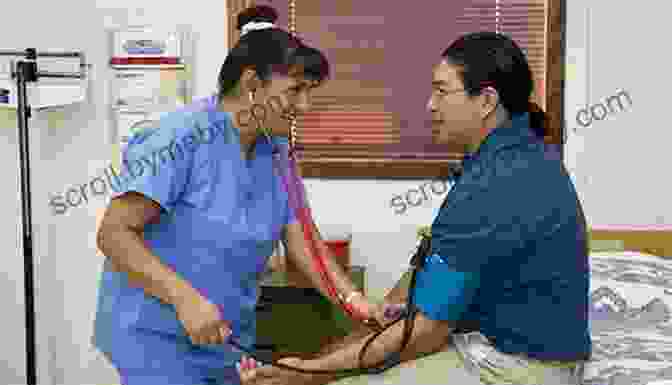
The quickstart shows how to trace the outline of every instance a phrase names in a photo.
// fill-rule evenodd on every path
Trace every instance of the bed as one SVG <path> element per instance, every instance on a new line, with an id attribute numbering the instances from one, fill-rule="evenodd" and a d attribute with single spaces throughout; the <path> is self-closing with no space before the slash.
<path id="1" fill-rule="evenodd" d="M 593 228 L 590 233 L 591 293 L 590 324 L 593 343 L 593 358 L 586 366 L 583 385 L 672 385 L 672 324 L 670 315 L 672 307 L 672 228 L 612 228 Z M 405 363 L 386 372 L 382 375 L 351 377 L 332 383 L 340 385 L 402 384 L 433 385 L 459 383 L 458 379 L 447 379 L 445 375 L 446 366 L 457 364 L 453 353 L 447 351 L 434 354 L 415 361 Z"/>
<path id="2" fill-rule="evenodd" d="M 672 384 L 672 326 L 670 314 L 672 303 L 672 228 L 616 228 L 594 229 L 591 233 L 591 333 L 593 340 L 593 356 L 584 374 L 584 385 L 654 385 Z"/>

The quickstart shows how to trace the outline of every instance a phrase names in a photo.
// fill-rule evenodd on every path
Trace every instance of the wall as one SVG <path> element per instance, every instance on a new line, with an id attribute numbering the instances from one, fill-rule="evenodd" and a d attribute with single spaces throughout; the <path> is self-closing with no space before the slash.
<path id="1" fill-rule="evenodd" d="M 12 15 L 30 15 L 31 25 L 26 25 L 26 18 L 5 17 L 0 49 L 22 49 L 28 47 L 53 50 L 84 50 L 93 64 L 90 104 L 37 115 L 31 121 L 33 196 L 38 287 L 38 312 L 40 384 L 74 385 L 119 383 L 115 374 L 90 345 L 97 284 L 103 257 L 96 254 L 95 227 L 106 201 L 100 197 L 62 216 L 52 216 L 47 205 L 49 194 L 90 180 L 112 161 L 105 107 L 106 53 L 104 27 L 111 8 L 141 7 L 164 24 L 190 24 L 198 36 L 195 72 L 197 97 L 214 91 L 214 80 L 226 52 L 225 2 L 110 1 L 65 0 L 42 3 L 37 13 L 32 3 L 13 2 Z M 670 208 L 663 199 L 669 195 L 669 180 L 648 172 L 634 172 L 650 165 L 663 165 L 664 146 L 669 142 L 669 133 L 664 133 L 646 113 L 665 110 L 660 78 L 666 62 L 658 51 L 644 51 L 649 44 L 636 44 L 629 30 L 616 23 L 635 15 L 648 22 L 637 27 L 642 36 L 655 36 L 653 18 L 665 16 L 645 15 L 646 7 L 595 0 L 588 2 L 570 1 L 568 13 L 568 57 L 567 120 L 571 128 L 575 112 L 587 103 L 593 104 L 621 89 L 629 91 L 634 102 L 633 108 L 570 135 L 567 147 L 567 165 L 571 169 L 592 224 L 626 223 L 631 224 L 672 223 Z M 399 278 L 413 246 L 416 225 L 431 223 L 444 194 L 432 195 L 420 207 L 411 207 L 404 215 L 396 215 L 389 201 L 426 181 L 339 181 L 309 179 L 307 183 L 318 223 L 326 234 L 349 224 L 353 234 L 353 263 L 368 266 L 368 289 L 379 296 Z M 5 235 L 0 250 L 6 261 L 2 282 L 4 319 L 2 333 L 0 384 L 23 384 L 23 300 L 22 261 L 20 250 L 20 215 L 16 121 L 0 119 L 0 158 L 6 182 L 0 196 L 1 229 Z M 592 9 L 589 37 L 585 30 L 585 3 Z M 639 63 L 645 58 L 647 67 Z M 634 68 L 646 69 L 642 74 Z"/>
<path id="2" fill-rule="evenodd" d="M 611 2 L 603 0 L 569 1 L 567 34 L 568 72 L 566 94 L 567 128 L 579 127 L 575 132 L 570 132 L 566 148 L 566 165 L 571 171 L 584 205 L 587 216 L 592 226 L 621 225 L 672 225 L 672 205 L 668 202 L 672 192 L 672 183 L 669 177 L 669 145 L 672 134 L 663 118 L 669 98 L 666 89 L 668 75 L 667 54 L 661 45 L 666 17 L 671 8 L 668 4 L 651 0 L 640 2 Z M 623 111 L 613 101 L 614 112 L 610 111 L 602 121 L 595 119 L 585 128 L 576 122 L 576 114 L 587 107 L 593 108 L 598 119 L 605 115 L 600 105 L 608 106 L 607 98 L 626 90 L 632 101 L 631 107 L 625 102 Z M 588 118 L 582 113 L 581 119 L 585 124 Z"/>
<path id="3" fill-rule="evenodd" d="M 93 349 L 90 344 L 97 286 L 102 260 L 96 253 L 95 240 L 96 221 L 105 203 L 101 198 L 61 216 L 52 216 L 47 205 L 50 194 L 89 180 L 110 163 L 112 152 L 108 142 L 105 101 L 106 54 L 105 15 L 112 14 L 106 8 L 131 8 L 134 4 L 129 1 L 99 1 L 66 0 L 55 2 L 20 2 L 11 6 L 11 14 L 5 14 L 0 42 L 1 49 L 23 49 L 29 47 L 51 50 L 84 50 L 93 66 L 91 76 L 90 103 L 49 113 L 39 112 L 30 120 L 33 201 L 38 287 L 37 299 L 38 317 L 38 348 L 39 384 L 78 385 L 119 383 L 116 375 Z M 0 192 L 1 231 L 5 235 L 0 243 L 0 251 L 4 257 L 2 288 L 3 326 L 0 336 L 4 344 L 0 351 L 0 383 L 11 385 L 25 383 L 23 299 L 23 258 L 20 250 L 20 206 L 16 119 L 1 111 L 0 157 L 4 184 Z M 166 24 L 183 23 L 195 25 L 201 35 L 197 47 L 205 54 L 196 69 L 196 88 L 203 93 L 209 92 L 225 54 L 225 2 L 199 2 L 179 3 L 148 1 L 143 4 Z M 208 26 L 199 31 L 198 26 Z"/>

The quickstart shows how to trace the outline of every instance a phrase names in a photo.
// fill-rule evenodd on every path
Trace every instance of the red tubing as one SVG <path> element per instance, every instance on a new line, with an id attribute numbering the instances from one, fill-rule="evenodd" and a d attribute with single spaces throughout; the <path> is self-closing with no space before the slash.
<path id="1" fill-rule="evenodd" d="M 336 299 L 348 315 L 355 320 L 362 321 L 367 319 L 366 315 L 358 311 L 349 303 L 344 303 L 336 290 L 333 279 L 330 276 L 325 261 L 326 256 L 331 256 L 331 250 L 324 242 L 317 239 L 314 235 L 318 233 L 313 221 L 311 211 L 305 195 L 305 188 L 300 177 L 297 172 L 297 166 L 294 152 L 290 150 L 290 153 L 285 155 L 284 159 L 286 163 L 281 166 L 283 156 L 278 152 L 273 163 L 277 173 L 281 178 L 285 189 L 288 194 L 288 204 L 295 211 L 297 218 L 301 223 L 307 250 L 311 255 L 316 269 L 320 275 L 329 295 Z"/>
<path id="2" fill-rule="evenodd" d="M 315 227 L 313 223 L 309 207 L 302 207 L 297 211 L 297 216 L 303 227 L 304 238 L 308 246 L 317 270 L 320 274 L 329 294 L 341 303 L 341 305 L 350 317 L 357 320 L 362 320 L 368 317 L 360 313 L 349 303 L 344 303 L 338 295 L 337 291 L 325 263 L 325 257 L 331 254 L 331 252 L 324 242 L 318 241 L 314 236 Z"/>

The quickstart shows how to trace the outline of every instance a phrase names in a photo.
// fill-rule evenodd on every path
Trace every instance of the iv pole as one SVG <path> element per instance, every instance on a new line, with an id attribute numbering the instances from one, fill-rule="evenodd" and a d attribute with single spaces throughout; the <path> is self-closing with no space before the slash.
<path id="1" fill-rule="evenodd" d="M 37 82 L 40 77 L 51 78 L 85 79 L 84 70 L 86 66 L 83 54 L 78 52 L 38 52 L 33 48 L 29 48 L 24 51 L 6 51 L 0 50 L 0 56 L 21 56 L 26 58 L 15 63 L 15 68 L 12 68 L 12 78 L 17 80 L 17 115 L 21 179 L 23 242 L 24 268 L 26 338 L 26 371 L 27 385 L 37 385 L 35 326 L 34 284 L 34 268 L 30 174 L 28 120 L 31 116 L 31 110 L 27 98 L 27 82 Z M 37 72 L 37 57 L 68 58 L 80 58 L 80 73 L 59 73 Z"/>

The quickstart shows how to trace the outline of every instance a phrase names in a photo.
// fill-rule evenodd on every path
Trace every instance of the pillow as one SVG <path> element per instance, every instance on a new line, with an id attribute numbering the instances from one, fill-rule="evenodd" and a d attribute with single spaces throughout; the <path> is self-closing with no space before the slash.
<path id="1" fill-rule="evenodd" d="M 646 253 L 622 251 L 618 252 L 599 252 L 595 251 L 590 253 L 591 276 L 590 329 L 593 342 L 593 355 L 591 360 L 586 366 L 584 377 L 584 385 L 653 385 L 672 384 L 672 325 L 670 318 L 672 303 L 672 262 Z"/>

